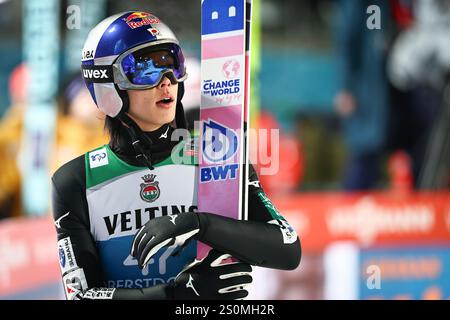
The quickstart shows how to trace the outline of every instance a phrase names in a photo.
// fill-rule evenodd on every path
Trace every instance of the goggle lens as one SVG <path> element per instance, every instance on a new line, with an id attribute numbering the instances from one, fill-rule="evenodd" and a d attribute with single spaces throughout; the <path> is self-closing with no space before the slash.
<path id="1" fill-rule="evenodd" d="M 179 80 L 185 76 L 186 72 L 184 62 L 184 58 L 178 46 L 173 45 L 168 49 L 150 50 L 153 48 L 145 48 L 129 54 L 122 59 L 121 66 L 123 71 L 129 81 L 135 85 L 143 85 L 156 86 L 161 80 L 164 74 L 168 72 L 172 72 L 176 80 Z"/>

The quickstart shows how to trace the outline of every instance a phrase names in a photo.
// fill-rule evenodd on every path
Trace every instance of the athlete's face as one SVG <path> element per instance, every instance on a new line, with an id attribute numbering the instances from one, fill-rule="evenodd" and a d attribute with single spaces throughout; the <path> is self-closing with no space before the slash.
<path id="1" fill-rule="evenodd" d="M 172 84 L 170 80 L 165 76 L 156 87 L 144 90 L 128 90 L 130 106 L 128 114 L 139 126 L 144 131 L 153 131 L 159 128 L 163 125 L 172 122 L 175 117 L 177 93 L 178 89 L 178 84 Z"/>

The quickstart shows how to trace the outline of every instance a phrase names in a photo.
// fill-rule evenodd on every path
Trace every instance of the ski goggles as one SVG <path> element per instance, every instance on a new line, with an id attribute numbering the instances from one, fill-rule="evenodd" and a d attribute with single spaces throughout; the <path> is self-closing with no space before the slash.
<path id="1" fill-rule="evenodd" d="M 82 64 L 81 68 L 83 77 L 86 83 L 116 83 L 120 89 L 124 90 L 131 89 L 147 89 L 152 88 L 158 85 L 164 76 L 167 76 L 173 84 L 184 81 L 187 77 L 184 57 L 180 48 L 177 44 L 171 43 L 162 43 L 157 41 L 150 44 L 144 44 L 131 49 L 125 52 L 119 56 L 114 64 L 110 65 L 102 65 Z"/>
<path id="2" fill-rule="evenodd" d="M 113 65 L 115 82 L 117 83 L 120 89 L 147 89 L 152 88 L 158 85 L 164 76 L 168 77 L 172 83 L 176 83 L 184 81 L 187 77 L 185 64 L 185 60 L 180 47 L 173 43 L 159 44 L 155 42 L 150 45 L 146 44 L 131 49 L 122 54 Z"/>

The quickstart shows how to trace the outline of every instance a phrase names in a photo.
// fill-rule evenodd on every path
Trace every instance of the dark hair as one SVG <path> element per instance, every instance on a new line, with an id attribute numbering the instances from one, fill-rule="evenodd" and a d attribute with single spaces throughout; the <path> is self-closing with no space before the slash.
<path id="1" fill-rule="evenodd" d="M 104 128 L 108 133 L 110 137 L 110 141 L 111 145 L 116 146 L 118 145 L 119 139 L 119 138 L 125 133 L 121 131 L 125 131 L 121 122 L 118 118 L 113 118 L 107 115 L 106 114 Z"/>
<path id="2" fill-rule="evenodd" d="M 120 114 L 116 117 L 111 117 L 107 115 L 105 117 L 105 121 L 104 128 L 108 133 L 110 137 L 110 144 L 113 146 L 118 146 L 119 138 L 127 131 L 123 129 L 123 125 L 119 119 Z M 124 113 L 128 111 L 129 107 L 129 98 L 126 90 L 120 90 L 116 83 L 115 85 L 116 89 L 123 103 L 122 109 L 119 113 Z"/>

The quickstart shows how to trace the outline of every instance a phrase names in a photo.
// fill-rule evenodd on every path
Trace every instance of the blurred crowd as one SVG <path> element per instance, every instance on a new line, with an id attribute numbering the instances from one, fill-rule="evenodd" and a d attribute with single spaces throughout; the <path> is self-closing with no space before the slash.
<path id="1" fill-rule="evenodd" d="M 439 186 L 443 187 L 448 186 L 448 165 L 445 181 L 426 183 L 429 178 L 423 175 L 428 153 L 432 152 L 432 147 L 445 149 L 445 145 L 435 145 L 438 141 L 430 139 L 431 132 L 438 116 L 444 112 L 443 94 L 448 89 L 450 65 L 450 43 L 447 38 L 450 27 L 450 1 L 443 0 L 421 1 L 359 1 L 343 0 L 338 8 L 339 21 L 336 36 L 342 86 L 335 100 L 336 109 L 342 119 L 343 136 L 349 151 L 343 186 L 347 191 L 374 188 L 381 171 L 380 162 L 383 157 L 389 156 L 387 165 L 392 184 L 406 188 L 429 188 Z M 383 25 L 379 30 L 361 27 L 368 18 L 360 13 L 373 4 L 377 4 L 380 9 L 380 20 Z"/>
<path id="2" fill-rule="evenodd" d="M 60 166 L 83 153 L 107 142 L 107 136 L 103 129 L 103 122 L 101 113 L 97 109 L 90 96 L 84 84 L 81 75 L 77 73 L 69 78 L 62 88 L 58 102 L 57 125 L 52 152 L 49 156 L 51 160 L 50 171 L 51 175 Z M 27 106 L 26 84 L 29 78 L 26 64 L 21 64 L 15 68 L 10 77 L 9 88 L 12 103 L 3 116 L 0 123 L 0 156 L 3 166 L 0 176 L 0 218 L 20 216 L 24 214 L 21 204 L 21 178 L 19 161 L 22 138 L 24 114 Z"/>
<path id="3" fill-rule="evenodd" d="M 342 166 L 338 166 L 338 180 L 337 189 L 349 191 L 394 188 L 404 190 L 448 188 L 450 183 L 449 166 L 450 161 L 449 140 L 450 122 L 448 118 L 450 104 L 443 93 L 450 91 L 450 43 L 447 38 L 450 31 L 450 0 L 346 0 L 332 1 L 319 1 L 332 7 L 333 16 L 329 31 L 333 38 L 334 57 L 337 63 L 337 89 L 331 104 L 333 108 L 331 116 L 339 125 L 331 127 L 333 131 L 326 145 L 328 156 L 323 161 L 339 163 L 342 155 Z M 103 118 L 97 110 L 88 93 L 79 73 L 64 77 L 59 89 L 57 126 L 51 158 L 51 173 L 64 163 L 87 151 L 108 141 L 103 128 Z M 9 99 L 11 103 L 0 119 L 0 160 L 3 165 L 0 174 L 0 218 L 22 216 L 20 193 L 22 177 L 17 163 L 22 142 L 23 116 L 27 106 L 27 88 L 28 74 L 26 61 L 15 67 L 9 78 Z M 323 171 L 314 164 L 320 147 L 316 144 L 309 148 L 314 130 L 309 130 L 307 123 L 298 121 L 299 132 L 284 130 L 280 135 L 280 170 L 274 176 L 262 176 L 261 181 L 269 193 L 296 192 L 308 189 L 328 189 L 325 185 L 310 183 L 315 171 Z M 185 96 L 185 107 L 191 122 L 198 118 L 199 61 L 193 60 L 188 64 L 191 80 L 190 96 Z M 275 112 L 277 107 L 263 104 L 256 124 L 260 128 L 274 128 L 281 127 Z M 381 21 L 380 27 L 369 28 L 368 17 Z M 366 12 L 367 8 L 376 5 L 380 11 Z M 263 53 L 266 43 L 263 35 L 262 46 Z M 341 150 L 335 154 L 330 152 L 334 148 Z M 442 174 L 434 175 L 439 167 Z M 313 7 L 318 4 L 306 2 Z M 342 138 L 336 142 L 336 135 Z"/>

